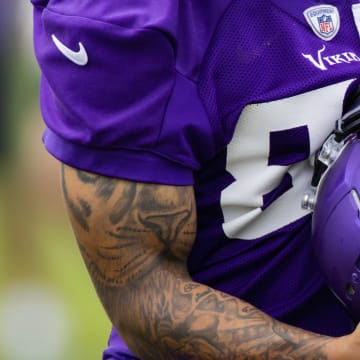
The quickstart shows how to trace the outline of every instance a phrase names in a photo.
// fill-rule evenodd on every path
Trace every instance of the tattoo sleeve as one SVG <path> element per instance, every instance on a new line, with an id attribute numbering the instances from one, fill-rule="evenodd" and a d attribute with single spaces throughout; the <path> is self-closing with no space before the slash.
<path id="1" fill-rule="evenodd" d="M 169 360 L 174 359 L 223 359 L 327 359 L 325 348 L 331 338 L 308 332 L 278 322 L 246 302 L 193 281 L 187 272 L 186 261 L 195 239 L 196 227 L 196 213 L 192 187 L 145 184 L 105 177 L 62 166 L 62 182 L 63 192 L 69 215 L 83 258 L 98 294 L 111 320 L 130 348 L 141 359 Z"/>

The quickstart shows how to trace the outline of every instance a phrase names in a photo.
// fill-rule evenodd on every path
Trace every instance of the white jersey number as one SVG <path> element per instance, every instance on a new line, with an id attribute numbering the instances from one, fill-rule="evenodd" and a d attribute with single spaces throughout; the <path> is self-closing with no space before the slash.
<path id="1" fill-rule="evenodd" d="M 267 103 L 249 105 L 243 110 L 236 127 L 233 138 L 228 146 L 227 165 L 227 170 L 236 180 L 221 193 L 221 202 L 224 218 L 223 230 L 229 238 L 233 238 L 250 240 L 258 238 L 287 225 L 304 216 L 307 212 L 301 208 L 301 198 L 312 173 L 312 168 L 308 160 L 301 161 L 290 165 L 267 165 L 270 154 L 270 133 L 282 131 L 306 126 L 310 141 L 308 152 L 312 154 L 320 147 L 324 139 L 333 129 L 335 122 L 341 115 L 344 96 L 348 87 L 352 80 L 351 80 L 299 95 L 284 99 Z M 292 181 L 292 187 L 276 199 L 270 206 L 263 210 L 263 196 L 277 188 L 286 174 L 290 174 Z"/>

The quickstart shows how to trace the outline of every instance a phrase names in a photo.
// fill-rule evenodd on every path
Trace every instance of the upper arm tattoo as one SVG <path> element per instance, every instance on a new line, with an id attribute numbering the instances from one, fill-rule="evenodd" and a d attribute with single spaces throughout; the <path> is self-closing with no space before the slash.
<path id="1" fill-rule="evenodd" d="M 174 359 L 219 359 L 223 360 L 234 359 L 314 359 L 323 360 L 327 359 L 322 347 L 330 339 L 284 325 L 269 317 L 248 303 L 198 283 L 193 282 L 187 272 L 186 261 L 195 239 L 196 227 L 195 204 L 191 187 L 157 185 L 131 182 L 88 173 L 62 166 L 63 193 L 73 227 L 85 262 L 100 297 L 113 322 L 122 333 L 131 349 L 143 359 L 169 360 Z M 127 333 L 136 335 L 126 337 Z"/>
<path id="2" fill-rule="evenodd" d="M 62 171 L 62 178 L 63 194 L 76 230 L 80 247 L 92 276 L 103 286 L 127 286 L 159 265 L 162 260 L 171 259 L 176 259 L 184 263 L 191 248 L 195 233 L 195 217 L 191 192 L 188 187 L 173 187 L 122 181 L 73 169 L 66 174 L 63 166 Z M 78 185 L 70 187 L 69 182 Z M 80 230 L 86 233 L 80 235 Z"/>

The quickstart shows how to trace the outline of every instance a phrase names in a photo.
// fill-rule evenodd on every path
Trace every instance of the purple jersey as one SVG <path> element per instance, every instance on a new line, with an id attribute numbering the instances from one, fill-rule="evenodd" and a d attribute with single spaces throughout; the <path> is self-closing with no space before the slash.
<path id="1" fill-rule="evenodd" d="M 42 71 L 41 90 L 41 108 L 47 127 L 44 136 L 45 146 L 52 155 L 71 166 L 105 175 L 139 181 L 178 185 L 194 185 L 198 212 L 198 235 L 189 260 L 190 273 L 195 280 L 249 301 L 272 316 L 291 324 L 324 334 L 342 335 L 351 331 L 351 320 L 325 285 L 311 250 L 310 214 L 301 208 L 301 198 L 312 172 L 309 160 L 340 117 L 347 97 L 357 87 L 360 68 L 360 4 L 354 0 L 332 0 L 326 3 L 304 0 L 213 0 L 138 0 L 110 1 L 32 0 L 35 7 L 35 50 Z M 114 330 L 104 359 L 133 359 Z"/>

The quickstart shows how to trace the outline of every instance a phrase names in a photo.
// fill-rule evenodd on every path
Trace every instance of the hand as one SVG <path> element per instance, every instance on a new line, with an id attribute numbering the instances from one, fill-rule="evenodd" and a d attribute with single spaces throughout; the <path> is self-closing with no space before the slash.
<path id="1" fill-rule="evenodd" d="M 337 338 L 327 344 L 327 351 L 329 355 L 329 360 L 360 360 L 360 324 L 358 324 L 354 331 L 351 334 Z"/>

